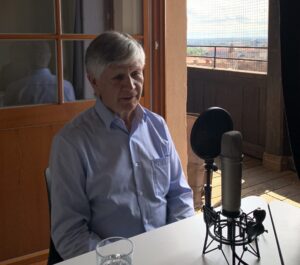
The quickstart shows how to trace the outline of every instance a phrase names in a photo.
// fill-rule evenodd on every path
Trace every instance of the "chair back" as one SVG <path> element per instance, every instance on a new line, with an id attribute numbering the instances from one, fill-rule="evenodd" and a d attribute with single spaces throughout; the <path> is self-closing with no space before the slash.
<path id="1" fill-rule="evenodd" d="M 196 210 L 198 210 L 202 208 L 203 204 L 203 200 L 205 179 L 204 161 L 195 154 L 192 149 L 190 141 L 190 137 L 192 128 L 195 122 L 196 121 L 200 114 L 192 113 L 187 113 L 187 139 L 188 155 L 187 174 L 188 178 L 188 182 L 193 191 L 194 206 Z"/>
<path id="2" fill-rule="evenodd" d="M 48 265 L 52 265 L 60 262 L 63 261 L 63 260 L 57 251 L 54 244 L 51 235 L 51 231 L 50 233 L 50 242 L 49 246 Z M 51 179 L 49 167 L 48 169 L 47 167 L 44 173 L 47 191 L 48 199 L 49 212 L 50 220 L 50 228 L 51 226 L 51 189 L 50 191 L 51 183 Z"/>

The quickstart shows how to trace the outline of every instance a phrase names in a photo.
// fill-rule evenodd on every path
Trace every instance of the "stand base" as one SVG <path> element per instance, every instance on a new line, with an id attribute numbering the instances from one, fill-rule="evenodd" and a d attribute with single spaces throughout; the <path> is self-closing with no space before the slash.
<path id="1" fill-rule="evenodd" d="M 211 252 L 215 250 L 220 250 L 226 261 L 226 264 L 231 265 L 239 264 L 248 265 L 243 259 L 244 255 L 247 251 L 259 259 L 260 255 L 257 239 L 259 235 L 266 231 L 263 226 L 261 220 L 257 221 L 252 215 L 256 215 L 256 211 L 263 211 L 261 210 L 256 210 L 248 214 L 241 212 L 240 216 L 236 218 L 229 218 L 222 216 L 221 212 L 215 212 L 212 208 L 204 206 L 203 208 L 204 212 L 204 218 L 206 225 L 206 233 L 203 251 L 203 255 Z M 226 245 L 229 249 L 228 254 L 224 252 Z M 230 258 L 229 257 L 231 254 L 231 263 L 229 262 Z"/>

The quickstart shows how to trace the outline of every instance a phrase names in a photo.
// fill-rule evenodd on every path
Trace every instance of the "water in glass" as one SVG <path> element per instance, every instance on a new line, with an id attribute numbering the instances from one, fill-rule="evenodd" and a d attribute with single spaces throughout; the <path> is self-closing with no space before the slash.
<path id="1" fill-rule="evenodd" d="M 99 261 L 98 265 L 132 265 L 132 262 L 131 257 L 127 256 L 123 256 L 116 254 L 118 255 L 111 255 L 100 259 L 100 263 Z"/>

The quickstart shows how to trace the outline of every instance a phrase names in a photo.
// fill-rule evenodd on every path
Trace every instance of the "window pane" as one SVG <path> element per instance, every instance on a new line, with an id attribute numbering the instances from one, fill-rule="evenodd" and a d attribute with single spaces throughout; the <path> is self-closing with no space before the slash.
<path id="1" fill-rule="evenodd" d="M 0 106 L 15 106 L 58 102 L 57 101 L 57 87 L 56 66 L 55 43 L 54 41 L 0 41 Z"/>
<path id="2" fill-rule="evenodd" d="M 114 0 L 114 15 L 113 13 L 114 21 L 114 29 L 122 32 L 126 32 L 130 34 L 142 34 L 143 32 L 142 11 L 143 3 L 142 5 L 142 0 Z"/>
<path id="3" fill-rule="evenodd" d="M 132 34 L 142 34 L 142 0 L 86 0 L 82 1 L 78 0 L 62 0 L 62 21 L 63 33 L 73 33 L 94 34 L 98 34 L 106 30 L 113 29 L 123 32 L 126 32 Z"/>
<path id="4" fill-rule="evenodd" d="M 0 33 L 51 33 L 55 32 L 54 21 L 54 11 L 53 0 L 1 0 L 0 17 Z"/>
<path id="5" fill-rule="evenodd" d="M 86 76 L 85 66 L 84 61 L 85 52 L 91 40 L 85 40 L 83 41 L 64 41 L 63 44 L 64 73 L 64 79 L 72 84 L 74 88 L 76 100 L 86 99 L 90 99 L 95 98 L 94 95 L 93 89 L 90 84 Z"/>
<path id="6" fill-rule="evenodd" d="M 232 0 L 225 0 L 221 1 L 217 0 L 187 0 L 187 15 L 188 19 L 187 46 L 187 65 L 192 66 L 209 67 L 260 72 L 267 72 L 268 30 L 268 10 L 269 0 L 254 0 L 250 1 Z"/>

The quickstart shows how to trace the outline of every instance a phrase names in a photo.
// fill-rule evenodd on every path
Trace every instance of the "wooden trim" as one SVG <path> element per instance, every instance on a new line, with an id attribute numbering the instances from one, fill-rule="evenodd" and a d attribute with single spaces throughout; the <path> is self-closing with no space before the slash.
<path id="1" fill-rule="evenodd" d="M 0 130 L 15 129 L 17 128 L 39 126 L 42 124 L 52 124 L 64 122 L 68 121 L 72 118 L 78 113 L 83 111 L 88 108 L 93 106 L 95 104 L 95 100 L 85 100 L 83 101 L 79 101 L 61 104 L 52 104 L 36 105 L 17 107 L 6 108 L 0 109 Z"/>
<path id="2" fill-rule="evenodd" d="M 58 38 L 56 42 L 56 62 L 57 68 L 58 88 L 58 92 L 57 90 L 58 98 L 58 104 L 62 104 L 64 99 L 63 84 L 63 69 L 62 62 L 63 64 L 62 55 L 62 41 L 60 38 L 62 32 L 61 15 L 61 4 L 60 0 L 55 0 L 55 27 Z"/>
<path id="3" fill-rule="evenodd" d="M 263 163 L 264 167 L 275 171 L 283 171 L 288 169 L 289 165 L 289 156 L 276 155 L 265 152 L 263 154 Z"/>
<path id="4" fill-rule="evenodd" d="M 153 100 L 152 105 L 152 110 L 157 113 L 165 117 L 166 112 L 165 103 L 165 41 L 165 1 L 157 0 L 152 0 L 152 17 L 157 18 L 152 20 L 152 36 L 153 34 L 152 43 L 152 90 L 152 96 Z"/>
<path id="5" fill-rule="evenodd" d="M 243 141 L 243 153 L 247 154 L 248 155 L 252 156 L 256 158 L 262 159 L 263 157 L 264 147 L 262 146 L 257 145 L 247 142 Z"/>
<path id="6" fill-rule="evenodd" d="M 62 34 L 61 19 L 61 1 L 59 0 L 55 0 L 55 27 L 56 33 L 58 36 Z"/>
<path id="7" fill-rule="evenodd" d="M 11 39 L 22 40 L 24 39 L 29 40 L 31 39 L 36 40 L 45 40 L 43 39 L 51 40 L 55 40 L 59 39 L 66 40 L 86 40 L 93 39 L 99 35 L 97 34 L 54 34 L 50 33 L 40 34 L 1 34 L 0 32 L 0 39 L 8 39 L 13 40 Z M 139 40 L 143 40 L 145 36 L 138 34 L 134 34 L 136 35 L 132 35 L 135 39 Z"/>
<path id="8" fill-rule="evenodd" d="M 99 34 L 63 34 L 59 37 L 63 40 L 87 40 L 96 38 Z M 131 36 L 137 40 L 143 40 L 145 36 L 137 34 L 139 35 L 133 35 Z"/>
<path id="9" fill-rule="evenodd" d="M 64 101 L 63 81 L 63 68 L 62 63 L 63 65 L 62 50 L 62 42 L 61 40 L 57 40 L 56 45 L 56 57 L 57 63 L 56 61 L 57 69 L 57 81 L 58 81 L 57 85 L 58 104 L 62 104 Z"/>
<path id="10" fill-rule="evenodd" d="M 86 35 L 80 34 L 63 34 L 59 37 L 63 40 L 88 40 L 96 38 L 99 35 L 97 34 L 84 34 Z"/>
<path id="11" fill-rule="evenodd" d="M 143 105 L 148 108 L 151 108 L 151 79 L 150 75 L 151 71 L 150 53 L 151 55 L 150 48 L 150 31 L 149 27 L 150 23 L 150 18 L 149 13 L 150 3 L 148 0 L 144 0 L 143 3 L 143 34 L 144 38 L 143 41 L 143 45 L 146 55 L 146 65 L 144 71 L 144 86 L 143 95 L 144 101 Z M 149 57 L 149 59 L 147 62 L 147 57 Z"/>
<path id="12" fill-rule="evenodd" d="M 42 39 L 42 40 L 46 39 L 53 40 L 59 39 L 66 40 L 86 40 L 93 39 L 99 35 L 100 34 L 54 34 L 50 33 L 40 34 L 1 34 L 0 32 L 0 39 L 10 39 L 23 40 L 23 39 L 30 40 L 28 39 L 38 40 Z M 143 40 L 145 36 L 138 34 L 134 34 L 133 37 L 138 40 Z"/>
<path id="13" fill-rule="evenodd" d="M 25 39 L 27 40 L 31 39 L 36 40 L 42 40 L 46 39 L 50 40 L 54 40 L 58 38 L 58 36 L 57 34 L 47 33 L 43 34 L 0 34 L 0 39 L 2 40 L 6 39 L 13 40 L 11 39 L 21 40 Z"/>
<path id="14" fill-rule="evenodd" d="M 32 264 L 38 262 L 45 261 L 48 259 L 48 255 L 49 251 L 48 249 L 40 251 L 34 253 L 11 259 L 3 261 L 0 262 L 0 265 L 27 265 Z"/>

